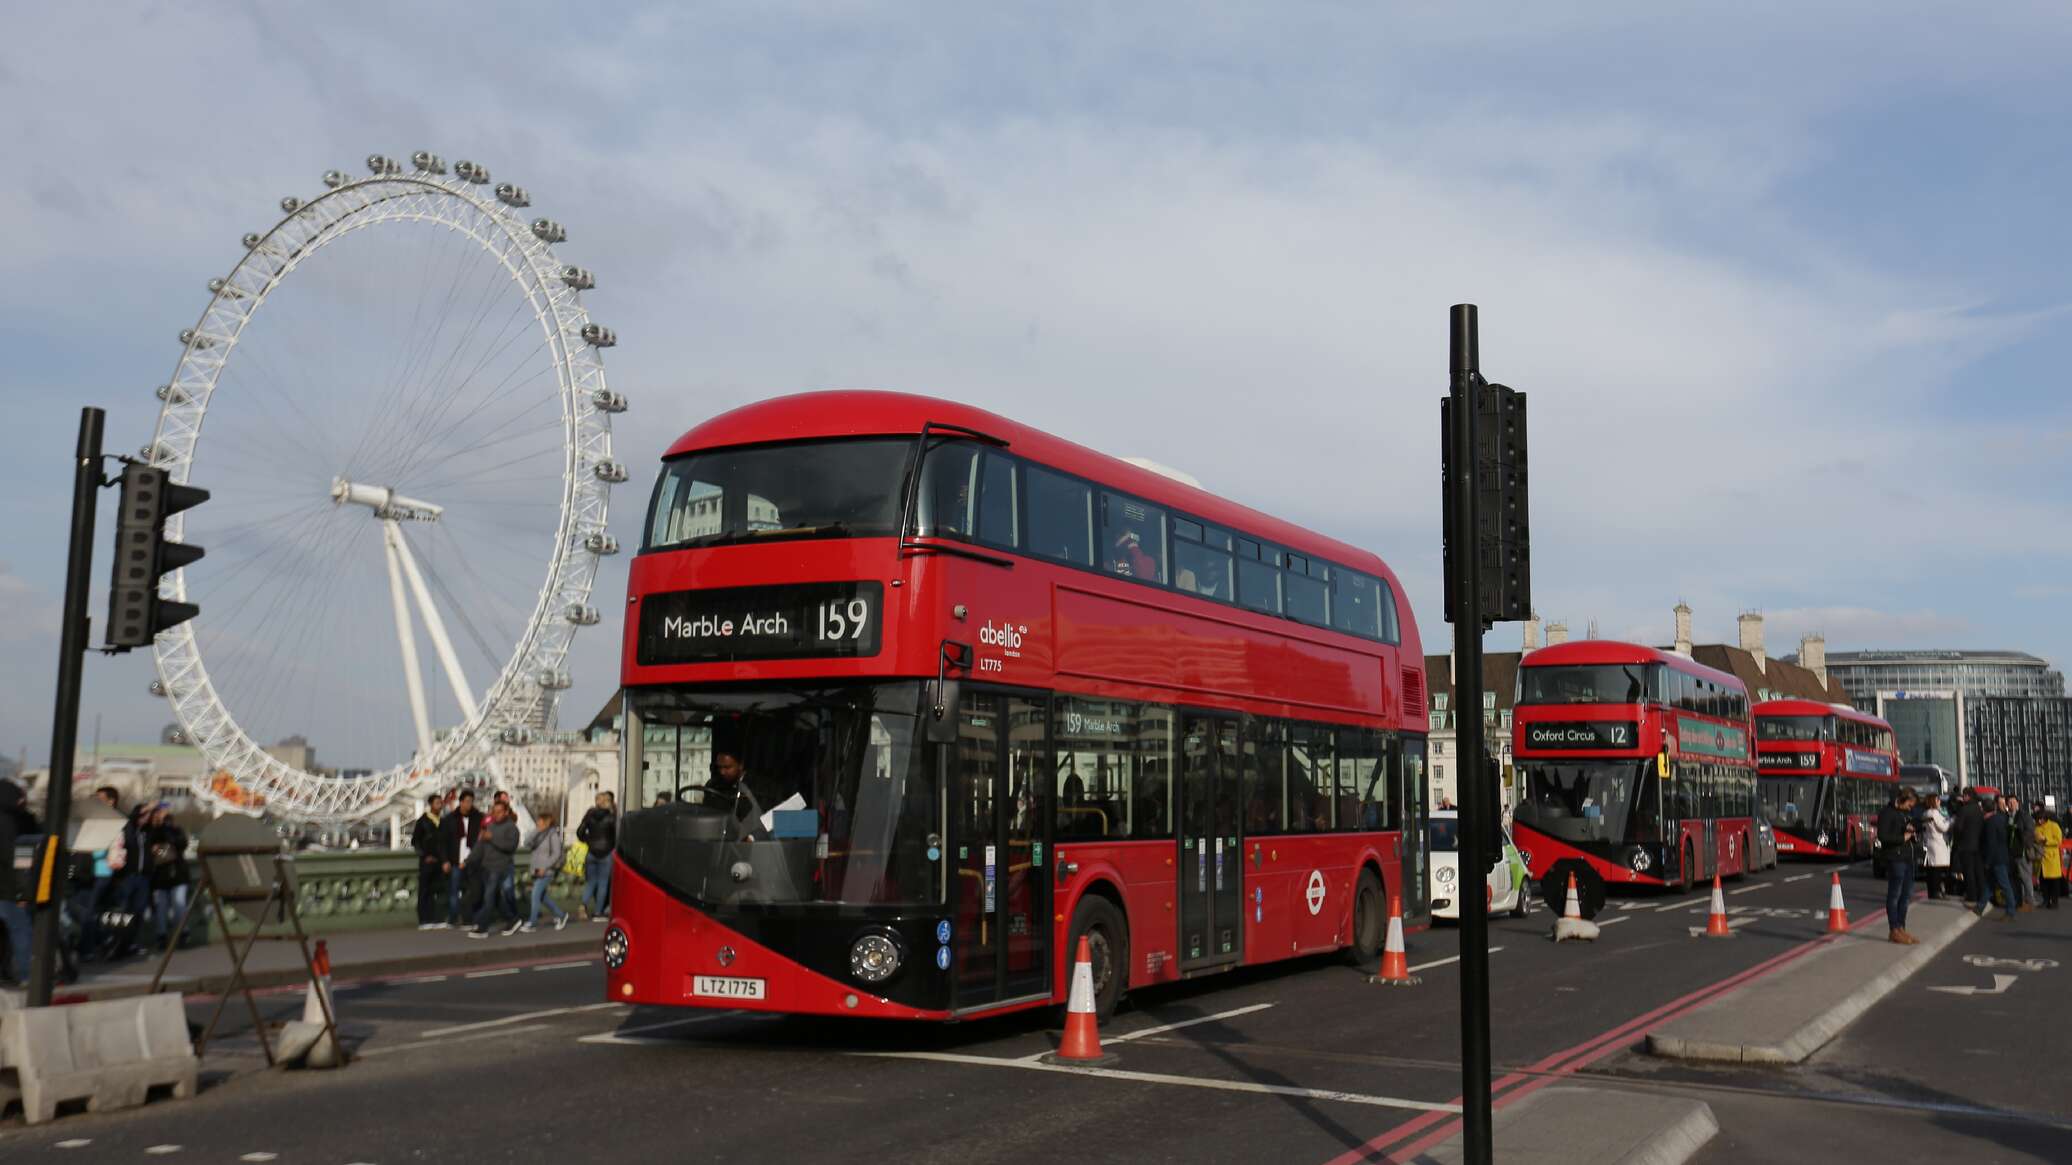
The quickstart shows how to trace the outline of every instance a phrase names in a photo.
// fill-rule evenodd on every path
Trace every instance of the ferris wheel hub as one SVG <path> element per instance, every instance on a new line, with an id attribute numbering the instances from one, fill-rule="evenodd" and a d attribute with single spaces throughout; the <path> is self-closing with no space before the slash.
<path id="1" fill-rule="evenodd" d="M 331 497 L 335 504 L 367 506 L 378 519 L 436 522 L 444 512 L 442 506 L 398 494 L 391 488 L 352 482 L 344 478 L 334 478 Z"/>

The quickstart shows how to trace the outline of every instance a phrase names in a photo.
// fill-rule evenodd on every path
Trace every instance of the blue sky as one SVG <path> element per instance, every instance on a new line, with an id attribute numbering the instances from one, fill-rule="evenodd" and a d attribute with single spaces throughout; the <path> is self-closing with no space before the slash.
<path id="1" fill-rule="evenodd" d="M 0 472 L 0 749 L 40 759 L 47 744 L 69 452 L 79 404 L 108 406 L 113 448 L 140 446 L 204 288 L 284 194 L 311 192 L 322 170 L 422 148 L 483 160 L 570 228 L 564 255 L 600 273 L 590 312 L 619 332 L 610 381 L 634 402 L 618 441 L 637 482 L 618 495 L 624 541 L 662 445 L 705 415 L 764 396 L 820 387 L 879 386 L 965 399 L 1109 451 L 1184 467 L 1215 490 L 1376 549 L 1405 576 L 1428 644 L 1440 644 L 1435 400 L 1444 389 L 1446 305 L 1479 302 L 1490 374 L 1533 393 L 1535 592 L 1543 616 L 1659 642 L 1679 597 L 1695 606 L 1701 639 L 1729 639 L 1739 610 L 1765 610 L 1774 650 L 1817 628 L 1833 647 L 2006 646 L 2071 660 L 2072 411 L 2059 387 L 2072 338 L 2066 277 L 2072 17 L 2061 5 L 1593 5 L 1580 17 L 1533 5 L 1043 6 L 756 4 L 605 10 L 532 4 L 509 16 L 379 5 L 45 8 L 19 15 L 0 56 L 6 247 L 0 266 L 11 446 Z M 147 662 L 93 658 L 87 706 L 111 740 L 153 735 L 169 713 L 146 693 Z M 579 645 L 571 710 L 581 716 L 610 693 L 615 641 L 599 633 Z M 339 724 L 308 725 L 321 756 Z"/>

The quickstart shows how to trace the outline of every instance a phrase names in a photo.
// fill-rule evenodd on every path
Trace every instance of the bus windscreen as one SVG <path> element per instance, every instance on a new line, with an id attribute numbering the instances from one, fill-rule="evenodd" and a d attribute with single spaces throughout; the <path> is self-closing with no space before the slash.
<path id="1" fill-rule="evenodd" d="M 1812 716 L 1761 716 L 1756 719 L 1758 740 L 1801 742 L 1810 742 L 1835 739 L 1834 722 L 1832 717 Z"/>
<path id="2" fill-rule="evenodd" d="M 1763 805 L 1766 817 L 1775 825 L 1787 829 L 1810 828 L 1819 821 L 1819 796 L 1822 778 L 1787 778 L 1763 777 L 1758 780 L 1759 798 Z"/>
<path id="3" fill-rule="evenodd" d="M 690 454 L 667 462 L 653 498 L 647 549 L 705 546 L 779 536 L 884 536 L 896 533 L 902 501 L 901 485 L 914 441 L 909 438 L 866 438 L 713 450 Z"/>
<path id="4" fill-rule="evenodd" d="M 1626 841 L 1638 835 L 1629 833 L 1629 826 L 1639 824 L 1634 818 L 1635 805 L 1644 789 L 1643 777 L 1652 761 L 1616 761 L 1573 764 L 1527 764 L 1525 794 L 1515 810 L 1516 820 L 1560 840 L 1577 843 Z M 1645 812 L 1640 815 L 1652 821 L 1654 814 Z"/>

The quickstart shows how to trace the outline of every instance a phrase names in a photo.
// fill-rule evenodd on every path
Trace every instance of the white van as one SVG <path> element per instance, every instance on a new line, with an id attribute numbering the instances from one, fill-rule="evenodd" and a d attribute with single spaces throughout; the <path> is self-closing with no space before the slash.
<path id="1" fill-rule="evenodd" d="M 1458 810 L 1450 809 L 1431 810 L 1429 825 L 1429 858 L 1431 878 L 1431 914 L 1433 918 L 1459 919 L 1459 901 L 1456 888 L 1460 880 L 1458 866 L 1459 830 Z M 1515 846 L 1508 827 L 1503 829 L 1503 852 L 1492 866 L 1487 883 L 1490 912 L 1508 911 L 1515 917 L 1524 917 L 1529 913 L 1531 897 L 1527 862 Z"/>

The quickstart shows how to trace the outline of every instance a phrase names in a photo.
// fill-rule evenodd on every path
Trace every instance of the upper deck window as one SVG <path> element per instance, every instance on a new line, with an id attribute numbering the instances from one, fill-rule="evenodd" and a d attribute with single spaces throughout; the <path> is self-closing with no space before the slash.
<path id="1" fill-rule="evenodd" d="M 1173 551 L 1175 584 L 1182 591 L 1227 602 L 1233 598 L 1232 536 L 1226 531 L 1185 519 L 1173 520 Z"/>
<path id="2" fill-rule="evenodd" d="M 706 451 L 677 457 L 666 464 L 653 498 L 646 549 L 653 550 L 787 536 L 810 537 L 883 536 L 896 532 L 901 502 L 901 482 L 912 440 L 901 438 L 864 438 Z"/>
<path id="3" fill-rule="evenodd" d="M 1518 704 L 1610 703 L 1633 704 L 1648 700 L 1660 665 L 1635 663 L 1619 665 L 1528 666 L 1520 669 Z"/>
<path id="4" fill-rule="evenodd" d="M 962 441 L 931 445 L 924 462 L 921 486 L 917 497 L 916 532 L 923 536 L 969 539 L 1010 550 L 1018 546 L 1020 537 L 1016 466 L 1011 456 Z"/>
<path id="5" fill-rule="evenodd" d="M 1166 577 L 1165 514 L 1163 509 L 1123 495 L 1104 492 L 1102 496 L 1103 514 L 1103 566 L 1105 570 L 1150 582 L 1163 583 Z"/>
<path id="6" fill-rule="evenodd" d="M 1835 718 L 1819 716 L 1766 716 L 1757 717 L 1757 734 L 1759 740 L 1810 742 L 1835 739 Z"/>
<path id="7" fill-rule="evenodd" d="M 1039 555 L 1083 566 L 1093 566 L 1092 508 L 1093 492 L 1090 486 L 1031 464 L 1024 467 L 1024 477 L 1028 500 L 1028 549 Z"/>

